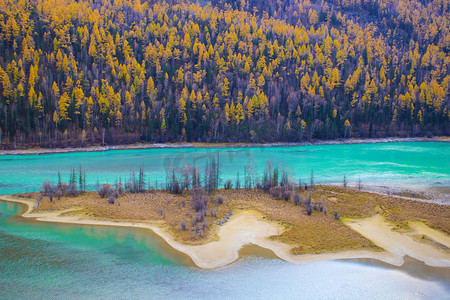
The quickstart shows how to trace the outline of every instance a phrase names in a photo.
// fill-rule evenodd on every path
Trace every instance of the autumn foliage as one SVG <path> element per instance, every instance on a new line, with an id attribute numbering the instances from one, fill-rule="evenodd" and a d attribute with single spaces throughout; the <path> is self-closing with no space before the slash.
<path id="1" fill-rule="evenodd" d="M 139 141 L 162 142 L 173 141 L 238 142 L 298 141 L 315 138 L 329 139 L 355 137 L 418 136 L 449 133 L 450 57 L 449 7 L 447 1 L 433 0 L 426 5 L 416 0 L 397 1 L 337 0 L 317 2 L 292 0 L 280 1 L 214 1 L 204 6 L 197 3 L 176 2 L 104 1 L 42 0 L 0 0 L 0 147 L 57 146 L 126 143 Z"/>

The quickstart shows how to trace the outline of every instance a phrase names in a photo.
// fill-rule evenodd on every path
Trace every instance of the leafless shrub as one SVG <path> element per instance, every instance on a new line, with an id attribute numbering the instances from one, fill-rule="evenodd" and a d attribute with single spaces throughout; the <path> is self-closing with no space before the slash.
<path id="1" fill-rule="evenodd" d="M 295 195 L 294 193 L 293 201 L 295 205 L 301 205 L 303 203 L 303 199 L 302 195 L 301 195 L 297 193 Z"/>
<path id="2" fill-rule="evenodd" d="M 123 196 L 125 192 L 125 187 L 120 183 L 115 183 L 115 185 L 114 186 L 117 191 L 119 195 L 119 196 Z"/>
<path id="3" fill-rule="evenodd" d="M 113 196 L 109 196 L 107 202 L 111 204 L 114 204 L 115 202 L 115 198 Z"/>
<path id="4" fill-rule="evenodd" d="M 77 185 L 74 183 L 72 183 L 68 185 L 66 189 L 66 195 L 73 197 L 75 197 L 79 195 L 80 193 L 77 188 Z"/>
<path id="5" fill-rule="evenodd" d="M 311 199 L 312 195 L 311 197 L 311 191 L 308 195 L 308 196 L 305 201 L 305 206 L 311 205 Z"/>
<path id="6" fill-rule="evenodd" d="M 289 201 L 291 197 L 291 193 L 290 191 L 286 191 L 286 188 L 285 190 L 282 194 L 282 198 L 286 201 Z"/>
<path id="7" fill-rule="evenodd" d="M 336 220 L 339 220 L 340 216 L 337 211 L 334 211 L 333 216 Z"/>
<path id="8" fill-rule="evenodd" d="M 232 189 L 232 181 L 230 180 L 226 180 L 228 181 L 225 181 L 224 185 L 224 189 Z"/>
<path id="9" fill-rule="evenodd" d="M 69 185 L 68 184 L 64 182 L 60 182 L 57 186 L 57 193 L 56 191 L 55 195 L 58 199 L 58 200 L 60 199 L 67 194 L 69 189 Z M 72 183 L 72 185 L 75 185 L 75 183 Z M 76 185 L 75 187 L 75 192 L 76 190 Z"/>
<path id="10" fill-rule="evenodd" d="M 108 196 L 112 193 L 113 189 L 113 187 L 109 184 L 103 184 L 99 190 L 97 191 L 98 195 L 102 198 L 104 198 Z"/>
<path id="11" fill-rule="evenodd" d="M 228 212 L 227 214 L 225 214 L 224 218 L 223 218 L 216 223 L 221 226 L 225 224 L 231 216 L 232 214 L 233 216 L 233 211 Z"/>
<path id="12" fill-rule="evenodd" d="M 312 203 L 307 203 L 306 205 L 305 203 L 306 211 L 306 212 L 308 216 L 312 214 L 313 208 L 311 204 Z"/>
<path id="13" fill-rule="evenodd" d="M 165 211 L 163 209 L 159 208 L 158 207 L 157 211 L 164 219 L 165 217 Z"/>
<path id="14" fill-rule="evenodd" d="M 214 202 L 216 205 L 217 206 L 218 206 L 224 203 L 224 201 L 225 203 L 227 199 L 223 196 L 221 195 L 217 195 L 216 197 L 215 195 Z"/>
<path id="15" fill-rule="evenodd" d="M 64 191 L 62 189 L 58 189 L 55 194 L 55 195 L 58 199 L 59 201 L 64 195 Z"/>
<path id="16" fill-rule="evenodd" d="M 190 190 L 190 191 L 192 198 L 192 202 L 191 204 L 193 209 L 197 212 L 205 210 L 207 209 L 208 196 L 206 196 L 204 191 L 203 189 L 199 187 L 195 187 Z"/>
<path id="17" fill-rule="evenodd" d="M 270 194 L 273 198 L 277 199 L 281 199 L 282 195 L 282 194 L 284 191 L 284 187 L 279 186 L 275 186 L 275 187 L 270 188 Z"/>

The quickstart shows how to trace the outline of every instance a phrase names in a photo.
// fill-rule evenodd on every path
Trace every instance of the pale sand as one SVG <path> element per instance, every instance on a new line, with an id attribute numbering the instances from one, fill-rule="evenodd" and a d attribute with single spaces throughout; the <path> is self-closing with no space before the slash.
<path id="1" fill-rule="evenodd" d="M 450 267 L 450 252 L 438 248 L 425 243 L 420 242 L 414 235 L 426 233 L 427 236 L 439 243 L 448 245 L 449 237 L 445 234 L 431 228 L 420 222 L 412 222 L 412 231 L 404 233 L 397 232 L 392 230 L 393 227 L 380 215 L 376 215 L 368 218 L 348 221 L 345 223 L 352 229 L 356 231 L 370 240 L 378 246 L 395 255 L 402 258 L 406 255 L 421 261 L 430 266 Z"/>
<path id="2" fill-rule="evenodd" d="M 333 253 L 294 255 L 290 252 L 290 245 L 268 239 L 268 237 L 280 234 L 283 228 L 276 224 L 263 220 L 257 212 L 249 211 L 241 211 L 232 216 L 229 221 L 217 230 L 218 240 L 199 245 L 188 245 L 178 242 L 164 228 L 157 224 L 110 221 L 87 219 L 80 216 L 61 216 L 61 214 L 75 209 L 40 213 L 31 212 L 37 203 L 31 199 L 16 198 L 9 196 L 1 196 L 2 200 L 26 204 L 28 208 L 22 217 L 33 218 L 40 221 L 79 224 L 136 227 L 149 229 L 160 236 L 172 247 L 189 256 L 198 267 L 208 269 L 221 267 L 231 263 L 239 258 L 239 251 L 245 244 L 254 244 L 271 250 L 280 258 L 286 261 L 294 263 L 304 263 L 316 261 L 363 258 L 376 259 L 390 264 L 399 266 L 403 264 L 403 256 L 408 255 L 422 261 L 431 266 L 450 267 L 450 253 L 432 246 L 418 242 L 409 235 L 393 232 L 388 224 L 384 221 L 383 217 L 377 215 L 370 218 L 346 221 L 346 224 L 387 251 L 352 250 Z M 431 238 L 444 245 L 448 242 L 449 236 L 419 223 L 420 233 L 426 231 L 427 237 Z"/>
<path id="3" fill-rule="evenodd" d="M 424 235 L 436 242 L 448 248 L 450 248 L 450 236 L 444 233 L 429 227 L 424 224 L 420 222 L 409 222 L 409 226 L 416 232 L 419 234 Z"/>

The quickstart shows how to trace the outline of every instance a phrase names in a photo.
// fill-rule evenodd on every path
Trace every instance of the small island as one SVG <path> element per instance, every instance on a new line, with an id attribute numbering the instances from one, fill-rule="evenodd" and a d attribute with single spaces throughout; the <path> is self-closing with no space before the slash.
<path id="1" fill-rule="evenodd" d="M 403 265 L 403 256 L 410 256 L 431 266 L 450 267 L 450 206 L 369 192 L 348 188 L 344 179 L 343 186 L 317 185 L 312 180 L 307 184 L 289 182 L 285 168 L 279 168 L 268 161 L 261 182 L 246 174 L 242 188 L 238 176 L 236 182 L 227 181 L 219 189 L 219 165 L 213 161 L 207 168 L 203 177 L 197 168 L 174 169 L 167 177 L 165 189 L 158 189 L 152 184 L 145 183 L 143 169 L 136 176 L 133 172 L 125 183 L 97 184 L 97 191 L 84 191 L 83 170 L 77 176 L 74 170 L 69 184 L 59 182 L 56 186 L 45 180 L 39 193 L 29 193 L 10 196 L 1 196 L 1 200 L 25 203 L 29 209 L 22 215 L 39 221 L 148 228 L 162 237 L 169 245 L 190 257 L 195 265 L 202 268 L 217 268 L 231 263 L 239 258 L 239 251 L 244 245 L 253 244 L 271 250 L 278 258 L 295 263 L 339 259 L 372 258 L 394 265 Z"/>

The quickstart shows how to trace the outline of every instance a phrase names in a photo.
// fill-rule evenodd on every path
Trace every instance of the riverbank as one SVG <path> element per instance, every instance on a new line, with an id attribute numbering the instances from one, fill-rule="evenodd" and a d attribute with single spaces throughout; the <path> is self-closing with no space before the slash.
<path id="1" fill-rule="evenodd" d="M 199 268 L 217 268 L 231 263 L 239 258 L 239 251 L 244 245 L 251 244 L 268 249 L 281 259 L 294 263 L 305 263 L 313 261 L 368 258 L 399 266 L 406 255 L 422 261 L 431 266 L 450 267 L 450 239 L 448 233 L 448 207 L 442 207 L 431 204 L 431 210 L 427 211 L 424 203 L 412 204 L 401 213 L 398 208 L 405 205 L 404 200 L 367 193 L 359 192 L 359 197 L 355 197 L 355 192 L 345 189 L 319 188 L 313 196 L 313 200 L 321 195 L 326 206 L 330 209 L 338 208 L 345 217 L 338 221 L 331 216 L 316 211 L 310 216 L 305 215 L 300 207 L 281 200 L 274 200 L 265 194 L 250 192 L 219 191 L 221 195 L 227 199 L 215 221 L 222 217 L 224 212 L 233 209 L 234 213 L 221 227 L 215 222 L 210 222 L 203 237 L 192 237 L 192 230 L 182 230 L 175 215 L 181 214 L 186 219 L 186 210 L 177 207 L 181 197 L 169 201 L 168 194 L 154 195 L 151 201 L 158 206 L 163 204 L 157 199 L 163 199 L 166 204 L 164 218 L 147 203 L 150 198 L 133 199 L 133 195 L 123 197 L 120 206 L 108 204 L 104 199 L 96 198 L 93 192 L 83 197 L 62 199 L 50 204 L 44 200 L 37 209 L 35 200 L 8 196 L 1 196 L 2 200 L 25 204 L 29 208 L 22 216 L 40 221 L 80 224 L 136 227 L 148 229 L 160 236 L 172 247 L 189 256 Z M 420 210 L 426 218 L 430 218 L 432 214 L 436 215 L 435 221 L 417 218 L 413 213 Z M 353 202 L 347 203 L 349 199 L 344 193 L 353 194 Z M 94 204 L 98 209 L 94 212 L 89 203 Z M 169 208 L 175 211 L 172 216 Z"/>
<path id="2" fill-rule="evenodd" d="M 169 149 L 208 148 L 237 148 L 270 147 L 291 147 L 313 145 L 328 145 L 351 144 L 368 144 L 381 143 L 404 142 L 450 142 L 450 137 L 416 138 L 393 138 L 365 139 L 352 139 L 330 140 L 318 140 L 310 142 L 292 143 L 213 143 L 142 143 L 122 145 L 100 146 L 102 145 L 84 147 L 52 148 L 37 148 L 10 150 L 0 150 L 0 155 L 38 155 L 63 153 L 86 152 L 100 152 L 112 150 L 152 149 L 158 149 L 165 148 Z"/>
<path id="3" fill-rule="evenodd" d="M 443 187 L 410 186 L 406 187 L 402 187 L 379 185 L 371 185 L 367 184 L 367 183 L 360 187 L 358 187 L 358 182 L 347 183 L 347 187 L 352 189 L 357 190 L 389 196 L 393 196 L 399 198 L 405 199 L 406 200 L 419 201 L 427 203 L 436 203 L 444 205 L 450 205 L 450 187 L 443 186 Z M 342 183 L 329 184 L 331 185 L 338 186 L 342 186 Z"/>

